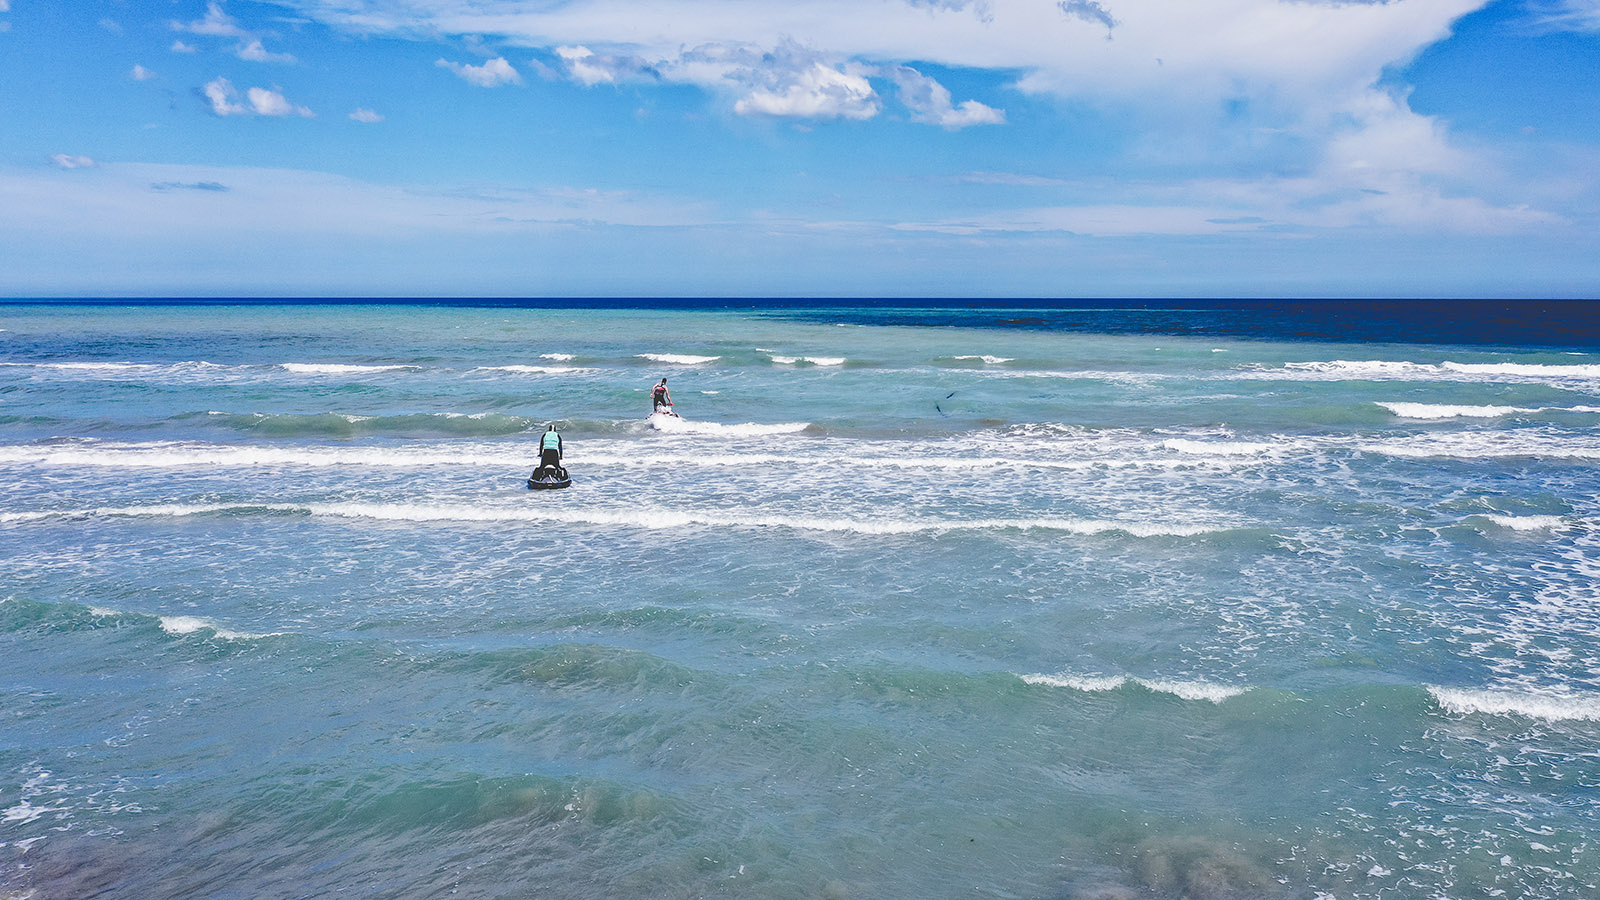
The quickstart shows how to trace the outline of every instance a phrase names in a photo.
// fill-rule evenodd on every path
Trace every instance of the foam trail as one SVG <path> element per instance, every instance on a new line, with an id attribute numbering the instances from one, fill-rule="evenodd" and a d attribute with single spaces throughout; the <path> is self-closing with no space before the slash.
<path id="1" fill-rule="evenodd" d="M 1332 360 L 1305 362 L 1287 362 L 1280 368 L 1249 367 L 1225 376 L 1235 378 L 1299 380 L 1389 380 L 1479 382 L 1492 383 L 1506 380 L 1563 381 L 1600 379 L 1600 365 L 1497 363 L 1468 363 L 1444 362 L 1438 364 L 1379 360 Z"/>
<path id="2" fill-rule="evenodd" d="M 800 432 L 811 426 L 809 422 L 799 422 L 769 424 L 749 423 L 727 425 L 719 423 L 687 420 L 677 416 L 652 414 L 647 421 L 651 428 L 662 431 L 740 437 L 749 437 Z"/>
<path id="3" fill-rule="evenodd" d="M 561 521 L 575 524 L 610 525 L 657 529 L 697 526 L 749 528 L 783 528 L 795 530 L 887 535 L 966 530 L 1050 530 L 1085 535 L 1120 531 L 1137 537 L 1192 536 L 1226 529 L 1214 526 L 1079 519 L 897 519 L 893 518 L 853 519 L 774 515 L 758 516 L 662 509 L 645 510 L 633 509 L 612 511 L 589 509 L 507 508 L 401 504 L 389 505 L 349 503 L 341 504 L 314 504 L 301 508 L 318 515 L 410 521 Z M 286 511 L 298 508 L 272 506 Z"/>
<path id="4" fill-rule="evenodd" d="M 1006 457 L 930 457 L 910 454 L 902 456 L 831 457 L 765 453 L 692 454 L 666 454 L 610 453 L 600 451 L 583 453 L 585 465 L 604 465 L 630 468 L 681 467 L 708 467 L 712 468 L 774 466 L 789 468 L 823 464 L 838 472 L 875 469 L 950 472 L 1025 472 L 1031 470 L 1088 471 L 1111 469 L 1139 469 L 1162 470 L 1208 468 L 1232 469 L 1249 463 L 1233 457 L 1194 459 L 1093 458 L 1065 459 Z"/>
<path id="5" fill-rule="evenodd" d="M 524 448 L 509 448 L 504 452 L 472 452 L 445 448 L 431 449 L 329 448 L 213 445 L 172 443 L 143 445 L 52 447 L 0 446 L 0 465 L 17 464 L 75 467 L 218 468 L 290 466 L 330 467 L 341 466 L 407 468 L 432 466 L 521 467 L 529 454 Z"/>
<path id="6" fill-rule="evenodd" d="M 678 365 L 700 365 L 718 360 L 720 356 L 705 356 L 681 354 L 663 354 L 646 353 L 637 354 L 637 358 Z"/>
<path id="7" fill-rule="evenodd" d="M 383 365 L 324 364 L 284 363 L 279 366 L 287 371 L 295 374 L 316 375 L 342 375 L 378 373 L 414 369 L 418 367 L 407 365 L 391 364 Z"/>
<path id="8" fill-rule="evenodd" d="M 0 523 L 18 523 L 60 518 L 113 517 L 180 517 L 228 512 L 249 509 L 272 509 L 278 507 L 210 504 L 206 505 L 176 504 L 154 504 L 146 506 L 108 507 L 62 510 L 49 510 L 0 513 Z"/>
<path id="9" fill-rule="evenodd" d="M 606 510 L 583 507 L 497 507 L 444 504 L 389 504 L 349 502 L 298 504 L 164 504 L 0 514 L 0 522 L 23 522 L 57 518 L 109 517 L 182 517 L 198 515 L 250 513 L 291 514 L 407 522 L 550 522 L 658 530 L 693 526 L 758 529 L 776 528 L 805 531 L 875 535 L 897 535 L 978 530 L 1054 531 L 1082 535 L 1121 533 L 1136 537 L 1186 537 L 1228 530 L 1228 526 L 1090 519 L 1034 518 L 998 519 L 878 518 L 825 518 L 808 515 L 751 515 L 663 508 Z"/>
<path id="10" fill-rule="evenodd" d="M 594 368 L 567 366 L 521 365 L 505 365 L 501 366 L 484 366 L 473 368 L 473 372 L 499 372 L 515 374 L 546 375 L 581 375 L 586 376 L 600 374 L 602 370 Z"/>
<path id="11" fill-rule="evenodd" d="M 1550 721 L 1600 721 L 1600 696 L 1491 690 L 1477 690 L 1450 688 L 1428 685 L 1427 690 L 1445 711 L 1461 715 L 1480 714 L 1509 716 L 1513 715 Z"/>
<path id="12" fill-rule="evenodd" d="M 1460 417 L 1478 417 L 1483 418 L 1498 417 L 1516 414 L 1559 413 L 1600 413 L 1600 407 L 1586 406 L 1525 408 L 1521 407 L 1486 405 L 1455 405 L 1376 401 L 1376 405 L 1383 407 L 1401 418 L 1426 419 L 1438 419 Z"/>
<path id="13" fill-rule="evenodd" d="M 1565 520 L 1558 516 L 1523 516 L 1487 515 L 1483 517 L 1496 525 L 1520 531 L 1527 531 L 1557 528 L 1566 524 Z"/>
<path id="14" fill-rule="evenodd" d="M 812 365 L 821 367 L 842 366 L 847 360 L 843 357 L 795 357 L 774 355 L 770 358 L 775 363 L 786 365 L 796 365 L 800 363 L 808 363 Z"/>
<path id="15" fill-rule="evenodd" d="M 1189 439 L 1175 438 L 1162 441 L 1162 447 L 1184 453 L 1203 455 L 1256 455 L 1290 449 L 1296 449 L 1295 445 L 1286 445 L 1255 442 L 1231 441 L 1198 441 Z"/>
<path id="16" fill-rule="evenodd" d="M 956 360 L 980 360 L 986 364 L 991 365 L 996 365 L 1008 362 L 1013 361 L 1013 358 L 987 355 L 963 355 L 954 357 Z"/>
<path id="17" fill-rule="evenodd" d="M 1570 435 L 1543 433 L 1469 432 L 1459 434 L 1419 436 L 1401 440 L 1362 443 L 1357 446 L 1357 450 L 1404 458 L 1456 458 L 1472 460 L 1511 457 L 1537 457 L 1586 460 L 1600 459 L 1600 445 L 1579 443 Z"/>
<path id="18" fill-rule="evenodd" d="M 191 634 L 204 630 L 211 630 L 217 638 L 228 640 L 252 640 L 281 635 L 283 633 L 255 634 L 234 631 L 223 628 L 204 618 L 189 616 L 160 616 L 159 620 L 162 630 L 174 636 Z"/>
<path id="19" fill-rule="evenodd" d="M 1182 681 L 1163 679 L 1143 679 L 1130 676 L 1085 676 L 1030 674 L 1017 676 L 1029 684 L 1052 686 L 1092 693 L 1116 690 L 1127 684 L 1136 684 L 1153 692 L 1170 694 L 1185 700 L 1210 702 L 1216 704 L 1249 691 L 1250 687 L 1236 687 L 1206 682 Z"/>
<path id="20" fill-rule="evenodd" d="M 1534 409 L 1506 406 L 1465 406 L 1430 404 L 1407 402 L 1387 402 L 1379 401 L 1375 403 L 1401 418 L 1424 419 L 1440 419 L 1462 417 L 1492 418 L 1521 413 L 1531 413 L 1539 411 Z"/>

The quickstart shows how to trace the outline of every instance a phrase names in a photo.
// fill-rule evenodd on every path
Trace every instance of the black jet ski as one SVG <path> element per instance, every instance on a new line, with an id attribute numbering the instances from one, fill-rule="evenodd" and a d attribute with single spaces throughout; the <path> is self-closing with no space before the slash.
<path id="1" fill-rule="evenodd" d="M 534 470 L 527 483 L 528 489 L 541 490 L 560 489 L 569 487 L 571 483 L 570 477 L 565 467 L 551 466 L 542 466 Z"/>

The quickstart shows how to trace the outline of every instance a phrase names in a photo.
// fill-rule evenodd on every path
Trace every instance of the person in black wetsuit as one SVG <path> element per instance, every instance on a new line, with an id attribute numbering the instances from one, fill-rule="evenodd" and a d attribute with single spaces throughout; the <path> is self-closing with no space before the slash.
<path id="1" fill-rule="evenodd" d="M 652 390 L 653 406 L 653 412 L 672 412 L 672 403 L 667 386 L 667 378 L 663 377 L 659 383 Z"/>
<path id="2" fill-rule="evenodd" d="M 540 470 L 548 467 L 554 469 L 559 475 L 562 471 L 560 465 L 562 457 L 562 440 L 554 425 L 550 424 L 541 439 L 540 444 L 541 451 Z"/>

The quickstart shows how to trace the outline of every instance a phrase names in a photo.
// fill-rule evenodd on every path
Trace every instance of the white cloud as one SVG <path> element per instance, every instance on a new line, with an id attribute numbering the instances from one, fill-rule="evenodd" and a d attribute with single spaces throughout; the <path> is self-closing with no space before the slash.
<path id="1" fill-rule="evenodd" d="M 144 81 L 151 80 L 157 77 L 155 73 L 139 64 L 136 64 L 129 73 L 131 78 L 137 81 Z"/>
<path id="2" fill-rule="evenodd" d="M 614 83 L 616 79 L 613 73 L 607 68 L 588 62 L 594 55 L 592 51 L 585 47 L 574 47 L 562 46 L 555 49 L 556 55 L 564 61 L 574 79 L 588 86 L 604 82 Z"/>
<path id="3" fill-rule="evenodd" d="M 171 25 L 172 29 L 199 35 L 244 38 L 249 36 L 247 32 L 239 26 L 235 20 L 223 11 L 220 4 L 214 0 L 208 3 L 206 14 L 203 18 L 186 23 L 173 21 Z"/>
<path id="4" fill-rule="evenodd" d="M 954 129 L 975 125 L 1006 123 L 1004 111 L 992 108 L 975 100 L 964 101 L 958 106 L 953 106 L 950 92 L 936 80 L 906 66 L 899 66 L 889 71 L 889 76 L 898 86 L 900 99 L 912 113 L 912 120 Z"/>
<path id="5" fill-rule="evenodd" d="M 10 0 L 0 0 L 0 12 L 6 12 L 10 11 Z"/>
<path id="6" fill-rule="evenodd" d="M 245 96 L 248 105 L 240 102 L 237 91 L 228 79 L 220 77 L 204 86 L 203 93 L 211 103 L 214 113 L 219 116 L 240 115 L 259 115 L 277 117 L 293 115 L 309 118 L 314 117 L 314 113 L 306 107 L 290 103 L 279 90 L 254 87 L 247 89 Z"/>
<path id="7" fill-rule="evenodd" d="M 1600 0 L 1562 0 L 1554 11 L 1546 14 L 1541 20 L 1544 25 L 1555 29 L 1582 32 L 1600 32 Z"/>
<path id="8" fill-rule="evenodd" d="M 956 104 L 941 84 L 901 70 L 921 65 L 992 73 L 1020 91 L 1068 100 L 1080 109 L 1103 111 L 1133 136 L 1123 158 L 1147 164 L 1257 166 L 1261 178 L 1296 169 L 1342 184 L 1361 171 L 1366 184 L 1413 184 L 1412 197 L 1469 195 L 1473 170 L 1493 167 L 1453 144 L 1443 124 L 1415 113 L 1385 85 L 1419 52 L 1447 37 L 1458 19 L 1486 6 L 1491 0 L 1405 0 L 1401 2 L 1309 2 L 1305 0 L 887 0 L 661 0 L 619 8 L 618 0 L 503 0 L 277 0 L 324 24 L 358 33 L 406 37 L 479 35 L 558 56 L 568 77 L 590 85 L 648 74 L 664 83 L 697 85 L 745 116 L 869 119 L 881 110 L 870 78 L 892 79 L 913 118 L 950 128 L 1003 121 L 1004 112 L 971 99 Z M 1547 0 L 1560 6 L 1571 27 L 1600 22 L 1600 0 Z M 439 61 L 474 83 L 501 83 L 489 66 L 468 67 Z M 1418 208 L 1443 209 L 1418 199 Z M 1486 209 L 1510 208 L 1485 200 Z"/>
<path id="9" fill-rule="evenodd" d="M 100 27 L 109 32 L 115 34 L 122 34 L 124 30 L 120 23 L 113 19 L 106 17 L 100 19 L 98 23 Z"/>
<path id="10" fill-rule="evenodd" d="M 1118 24 L 1109 11 L 1100 3 L 1095 0 L 1060 0 L 1057 5 L 1064 14 L 1088 23 L 1103 25 L 1107 30 L 1108 38 Z"/>
<path id="11" fill-rule="evenodd" d="M 448 69 L 469 82 L 482 87 L 493 87 L 503 84 L 522 84 L 522 77 L 503 57 L 495 57 L 478 66 L 458 63 L 442 59 L 437 60 L 436 66 Z"/>
<path id="12" fill-rule="evenodd" d="M 215 115 L 222 116 L 247 114 L 250 110 L 237 102 L 237 93 L 228 79 L 220 77 L 205 85 L 203 89 L 204 94 L 211 104 Z"/>
<path id="13" fill-rule="evenodd" d="M 192 45 L 186 43 L 181 40 L 175 40 L 170 49 L 173 52 L 189 54 L 193 54 L 198 52 L 198 48 Z"/>
<path id="14" fill-rule="evenodd" d="M 385 117 L 371 109 L 363 108 L 358 108 L 349 114 L 349 118 L 355 121 L 368 124 L 383 122 Z"/>
<path id="15" fill-rule="evenodd" d="M 875 116 L 880 110 L 879 100 L 865 75 L 845 72 L 816 61 L 796 71 L 778 73 L 774 86 L 754 90 L 735 104 L 735 111 L 742 115 L 764 115 L 781 117 L 866 119 Z"/>
<path id="16" fill-rule="evenodd" d="M 555 53 L 564 63 L 571 78 L 587 87 L 602 83 L 614 84 L 625 79 L 655 74 L 645 62 L 635 57 L 598 54 L 584 46 L 560 46 L 555 48 Z"/>
<path id="17" fill-rule="evenodd" d="M 59 167 L 65 169 L 77 169 L 94 167 L 96 163 L 92 158 L 79 155 L 57 154 L 50 158 Z"/>
<path id="18" fill-rule="evenodd" d="M 906 0 L 864 4 L 851 0 L 657 0 L 618 11 L 615 0 L 569 0 L 558 4 L 520 0 L 491 5 L 474 0 L 281 0 L 318 20 L 362 33 L 488 35 L 533 48 L 580 48 L 590 52 L 572 77 L 594 83 L 621 75 L 595 58 L 634 59 L 664 82 L 694 84 L 720 95 L 733 91 L 748 110 L 830 109 L 815 93 L 827 89 L 812 62 L 840 71 L 917 63 L 1004 73 L 1026 91 L 1054 94 L 1150 120 L 1154 132 L 1229 102 L 1248 110 L 1253 125 L 1315 138 L 1329 130 L 1336 109 L 1374 87 L 1385 72 L 1446 35 L 1455 20 L 1490 0 L 1410 0 L 1388 3 L 1323 3 L 1268 0 L 1066 0 L 1065 5 L 1037 0 Z M 809 47 L 813 60 L 797 67 L 787 46 Z M 861 116 L 871 107 L 863 91 L 849 114 Z M 983 119 L 985 110 L 968 106 L 968 118 Z M 1114 27 L 1115 40 L 1089 25 Z"/>
<path id="19" fill-rule="evenodd" d="M 291 64 L 297 61 L 293 55 L 288 53 L 276 53 L 267 51 L 260 39 L 250 39 L 240 45 L 236 53 L 239 59 L 249 61 L 271 63 L 286 63 Z"/>
<path id="20" fill-rule="evenodd" d="M 289 102 L 279 91 L 256 87 L 252 87 L 247 90 L 246 95 L 252 108 L 257 114 L 267 116 L 282 116 L 295 115 L 307 118 L 314 118 L 314 113 L 306 107 Z"/>

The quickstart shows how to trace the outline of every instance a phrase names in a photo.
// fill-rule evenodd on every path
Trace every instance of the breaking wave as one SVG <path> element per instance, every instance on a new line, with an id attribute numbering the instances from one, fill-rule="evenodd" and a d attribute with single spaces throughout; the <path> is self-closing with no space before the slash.
<path id="1" fill-rule="evenodd" d="M 1460 715 L 1476 714 L 1525 717 L 1549 721 L 1600 721 L 1600 696 L 1506 690 L 1450 688 L 1428 685 L 1427 690 L 1441 707 L 1448 712 Z"/>
<path id="2" fill-rule="evenodd" d="M 637 358 L 658 362 L 679 365 L 700 365 L 716 361 L 720 356 L 706 356 L 698 355 L 676 354 L 643 353 L 637 354 Z"/>
<path id="3" fill-rule="evenodd" d="M 1026 674 L 1017 676 L 1027 684 L 1066 688 L 1089 693 L 1113 691 L 1132 684 L 1153 692 L 1167 694 L 1191 701 L 1204 701 L 1219 704 L 1230 698 L 1246 693 L 1252 688 L 1224 685 L 1208 682 L 1161 679 L 1146 679 L 1123 675 L 1109 676 L 1091 676 Z"/>
<path id="4" fill-rule="evenodd" d="M 0 513 L 0 523 L 18 523 L 59 518 L 141 517 L 179 517 L 213 515 L 294 515 L 407 522 L 559 522 L 578 525 L 612 526 L 653 530 L 695 526 L 719 528 L 770 529 L 874 535 L 895 535 L 983 530 L 1051 531 L 1082 535 L 1121 533 L 1136 537 L 1187 537 L 1232 530 L 1227 526 L 1097 519 L 1046 518 L 846 518 L 803 515 L 759 515 L 661 508 L 601 509 L 586 507 L 500 507 L 441 504 L 390 504 L 350 502 L 298 504 L 170 504 Z"/>

